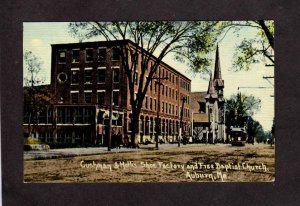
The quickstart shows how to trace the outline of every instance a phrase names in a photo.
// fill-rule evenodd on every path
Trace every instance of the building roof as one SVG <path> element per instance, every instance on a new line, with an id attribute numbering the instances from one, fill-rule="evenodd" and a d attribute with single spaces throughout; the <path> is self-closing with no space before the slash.
<path id="1" fill-rule="evenodd" d="M 215 61 L 214 79 L 222 79 L 221 74 L 220 60 L 219 55 L 219 48 L 217 44 L 216 56 Z"/>
<path id="2" fill-rule="evenodd" d="M 205 103 L 207 101 L 205 100 L 206 92 L 204 91 L 200 92 L 191 92 L 191 94 L 190 99 L 191 97 L 190 105 L 191 111 L 195 113 L 198 113 L 199 111 L 200 105 L 199 107 L 199 102 L 201 102 Z"/>
<path id="3" fill-rule="evenodd" d="M 209 122 L 208 115 L 209 114 L 203 113 L 194 113 L 193 116 L 193 122 L 195 122 L 204 123 Z"/>
<path id="4" fill-rule="evenodd" d="M 218 97 L 215 91 L 214 84 L 214 80 L 213 82 L 212 77 L 210 74 L 210 79 L 208 88 L 207 95 L 206 94 L 205 99 L 214 99 L 218 98 Z"/>
<path id="5" fill-rule="evenodd" d="M 215 61 L 214 77 L 213 80 L 214 78 L 214 85 L 220 87 L 224 87 L 224 81 L 222 80 L 221 69 L 220 63 L 219 52 L 219 48 L 217 44 L 216 56 Z"/>

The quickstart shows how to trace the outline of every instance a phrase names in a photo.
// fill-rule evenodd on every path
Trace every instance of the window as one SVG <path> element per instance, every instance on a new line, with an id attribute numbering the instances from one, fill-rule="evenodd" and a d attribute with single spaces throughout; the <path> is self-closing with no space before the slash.
<path id="1" fill-rule="evenodd" d="M 46 119 L 47 113 L 48 112 L 44 109 L 42 110 L 38 113 L 38 123 L 47 123 L 47 117 Z"/>
<path id="2" fill-rule="evenodd" d="M 64 117 L 63 119 L 64 113 L 64 109 L 62 108 L 58 108 L 57 111 L 57 123 L 64 123 Z"/>
<path id="3" fill-rule="evenodd" d="M 82 118 L 82 109 L 80 108 L 75 108 L 73 111 L 75 122 L 76 123 L 83 123 Z"/>
<path id="4" fill-rule="evenodd" d="M 79 69 L 75 69 L 77 70 L 71 70 L 71 84 L 78 84 L 79 82 Z"/>
<path id="5" fill-rule="evenodd" d="M 113 93 L 113 105 L 118 106 L 116 105 L 120 105 L 118 104 L 119 100 L 119 90 L 114 90 Z"/>
<path id="6" fill-rule="evenodd" d="M 168 103 L 166 101 L 165 105 L 166 103 L 165 108 L 165 113 L 168 113 Z"/>
<path id="7" fill-rule="evenodd" d="M 78 63 L 79 61 L 79 56 L 80 50 L 72 50 L 72 63 Z"/>
<path id="8" fill-rule="evenodd" d="M 78 91 L 71 91 L 71 103 L 78 103 L 78 99 L 79 93 Z"/>
<path id="9" fill-rule="evenodd" d="M 98 62 L 105 62 L 106 58 L 106 48 L 99 48 L 98 55 Z"/>
<path id="10" fill-rule="evenodd" d="M 61 50 L 59 51 L 58 52 L 58 62 L 61 63 L 66 63 L 66 51 L 65 50 Z"/>
<path id="11" fill-rule="evenodd" d="M 58 82 L 62 84 L 66 82 L 67 80 L 67 74 L 63 72 L 62 72 L 58 74 L 57 78 Z"/>
<path id="12" fill-rule="evenodd" d="M 148 109 L 148 97 L 145 97 L 145 108 Z"/>
<path id="13" fill-rule="evenodd" d="M 150 98 L 150 110 L 152 110 L 152 98 Z"/>
<path id="14" fill-rule="evenodd" d="M 113 48 L 112 51 L 112 59 L 113 61 L 117 61 L 120 60 L 120 53 L 119 48 Z"/>
<path id="15" fill-rule="evenodd" d="M 71 108 L 65 108 L 65 123 L 72 123 L 73 119 L 72 120 Z"/>
<path id="16" fill-rule="evenodd" d="M 47 114 L 47 123 L 52 123 L 53 117 L 53 110 L 52 109 L 48 109 Z"/>
<path id="17" fill-rule="evenodd" d="M 169 88 L 169 97 L 171 97 L 171 88 Z"/>
<path id="18" fill-rule="evenodd" d="M 169 104 L 169 114 L 171 114 L 171 104 Z"/>
<path id="19" fill-rule="evenodd" d="M 168 87 L 166 85 L 166 92 L 165 93 L 167 98 L 168 94 Z"/>
<path id="20" fill-rule="evenodd" d="M 206 113 L 206 103 L 204 102 L 199 102 L 200 109 L 199 110 L 200 113 Z"/>
<path id="21" fill-rule="evenodd" d="M 176 117 L 178 114 L 178 107 L 176 105 Z"/>
<path id="22" fill-rule="evenodd" d="M 92 62 L 93 60 L 93 49 L 86 49 L 86 53 L 85 60 L 87 62 Z"/>
<path id="23" fill-rule="evenodd" d="M 92 112 L 90 108 L 83 108 L 83 123 L 91 123 L 92 116 Z"/>
<path id="24" fill-rule="evenodd" d="M 164 85 L 162 85 L 162 95 L 164 95 Z"/>
<path id="25" fill-rule="evenodd" d="M 92 91 L 84 91 L 85 99 L 85 103 L 91 103 L 92 101 Z"/>
<path id="26" fill-rule="evenodd" d="M 114 71 L 113 76 L 113 81 L 115 82 L 119 82 L 119 76 L 120 72 L 119 68 L 114 68 L 113 73 Z"/>
<path id="27" fill-rule="evenodd" d="M 164 102 L 162 102 L 162 106 L 161 111 L 164 112 Z"/>
<path id="28" fill-rule="evenodd" d="M 105 91 L 98 91 L 97 94 L 97 103 L 101 105 L 105 104 Z"/>
<path id="29" fill-rule="evenodd" d="M 85 85 L 86 84 L 91 84 L 92 82 L 92 70 L 90 69 L 85 69 L 84 74 Z"/>
<path id="30" fill-rule="evenodd" d="M 106 70 L 104 69 L 99 69 L 98 67 L 98 78 L 97 82 L 100 83 L 105 83 L 105 74 Z"/>
<path id="31" fill-rule="evenodd" d="M 157 104 L 156 99 L 154 99 L 154 109 L 156 112 L 156 106 Z"/>
<path id="32" fill-rule="evenodd" d="M 174 115 L 174 105 L 172 105 L 172 115 Z"/>

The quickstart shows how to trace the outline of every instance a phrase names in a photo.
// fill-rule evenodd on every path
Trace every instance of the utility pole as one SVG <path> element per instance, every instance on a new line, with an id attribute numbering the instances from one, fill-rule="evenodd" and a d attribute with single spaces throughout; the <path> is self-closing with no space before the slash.
<path id="1" fill-rule="evenodd" d="M 182 135 L 183 121 L 183 116 L 184 104 L 186 100 L 186 98 L 184 97 L 182 97 L 181 101 L 182 99 L 182 104 L 180 116 L 180 125 L 179 132 L 178 143 L 178 147 L 180 147 L 181 135 Z"/>
<path id="2" fill-rule="evenodd" d="M 157 110 L 157 115 L 156 120 L 155 131 L 156 131 L 155 135 L 156 149 L 158 149 L 158 143 L 159 127 L 160 121 L 159 117 L 160 113 L 160 87 L 162 84 L 160 81 L 161 80 L 168 80 L 168 77 L 153 77 L 152 80 L 157 79 L 158 81 L 154 83 L 158 84 L 158 93 Z M 159 69 L 159 73 L 160 75 L 160 71 Z"/>
<path id="3" fill-rule="evenodd" d="M 112 128 L 112 115 L 113 99 L 113 82 L 114 70 L 115 69 L 111 68 L 111 87 L 110 98 L 109 113 L 109 123 L 108 128 L 109 126 L 108 137 L 108 151 L 111 151 L 111 144 Z"/>

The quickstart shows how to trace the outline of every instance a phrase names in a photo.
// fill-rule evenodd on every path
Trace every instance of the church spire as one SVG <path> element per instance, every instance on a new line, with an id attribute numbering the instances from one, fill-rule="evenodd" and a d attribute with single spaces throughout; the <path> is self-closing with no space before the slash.
<path id="1" fill-rule="evenodd" d="M 222 79 L 221 74 L 220 60 L 219 55 L 219 48 L 217 43 L 216 55 L 215 62 L 214 78 L 215 79 Z"/>
<path id="2" fill-rule="evenodd" d="M 215 62 L 214 77 L 213 81 L 214 81 L 215 86 L 217 86 L 219 88 L 223 88 L 224 86 L 224 81 L 222 80 L 221 71 L 220 61 L 219 54 L 219 48 L 217 44 L 216 55 Z"/>

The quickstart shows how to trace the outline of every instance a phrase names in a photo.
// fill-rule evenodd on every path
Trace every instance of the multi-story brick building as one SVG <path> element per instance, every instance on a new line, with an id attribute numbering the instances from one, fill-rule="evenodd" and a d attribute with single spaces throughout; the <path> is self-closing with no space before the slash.
<path id="1" fill-rule="evenodd" d="M 108 121 L 111 93 L 112 91 L 113 113 L 113 134 L 125 136 L 130 135 L 131 109 L 127 76 L 124 71 L 121 59 L 118 53 L 118 47 L 126 45 L 138 49 L 142 49 L 127 39 L 126 41 L 109 41 L 61 44 L 52 45 L 51 90 L 56 99 L 56 103 L 53 105 L 52 112 L 45 112 L 48 120 L 50 116 L 51 121 L 40 125 L 40 129 L 39 138 L 45 141 L 54 141 L 68 143 L 95 143 L 106 144 L 108 129 Z M 159 101 L 161 106 L 159 114 L 161 120 L 160 123 L 159 137 L 165 141 L 176 141 L 179 130 L 180 116 L 182 97 L 186 98 L 183 111 L 183 130 L 187 133 L 191 133 L 190 123 L 191 119 L 190 104 L 190 89 L 191 81 L 186 77 L 165 63 L 161 62 L 155 75 L 157 77 L 168 77 L 168 79 L 160 80 L 157 78 L 152 80 L 145 97 L 140 117 L 140 142 L 150 141 L 154 141 L 156 119 Z M 157 59 L 153 56 L 151 56 L 150 64 L 154 63 Z M 137 68 L 135 72 L 140 73 L 141 71 L 140 64 L 137 64 Z M 135 88 L 136 94 L 139 82 L 137 78 Z M 160 96 L 158 93 L 158 80 L 161 84 L 160 88 Z"/>

